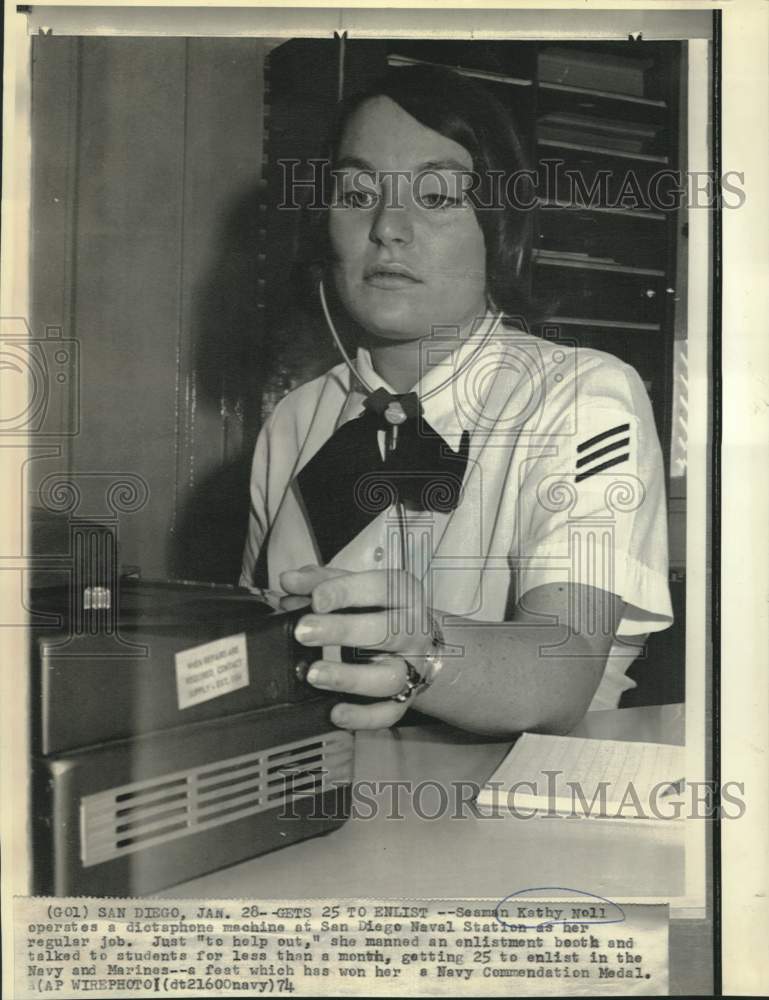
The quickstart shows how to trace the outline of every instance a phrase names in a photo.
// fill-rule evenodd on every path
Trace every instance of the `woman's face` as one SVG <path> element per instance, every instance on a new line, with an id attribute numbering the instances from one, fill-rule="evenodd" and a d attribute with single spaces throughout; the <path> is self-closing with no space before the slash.
<path id="1" fill-rule="evenodd" d="M 421 124 L 388 97 L 377 97 L 365 102 L 350 118 L 342 135 L 335 172 L 336 194 L 330 214 L 330 237 L 335 258 L 334 271 L 337 290 L 346 309 L 358 323 L 375 336 L 404 341 L 429 336 L 434 326 L 462 328 L 486 311 L 486 281 L 484 237 L 473 210 L 462 198 L 462 172 L 472 171 L 472 156 L 463 146 Z"/>

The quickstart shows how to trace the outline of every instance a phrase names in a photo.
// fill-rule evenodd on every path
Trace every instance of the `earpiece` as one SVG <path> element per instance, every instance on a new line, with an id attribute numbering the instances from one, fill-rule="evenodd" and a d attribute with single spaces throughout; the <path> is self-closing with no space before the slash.
<path id="1" fill-rule="evenodd" d="M 318 287 L 319 296 L 325 320 L 330 331 L 335 344 L 356 381 L 362 384 L 369 395 L 373 392 L 372 388 L 368 386 L 358 372 L 354 364 L 347 353 L 342 343 L 330 313 L 326 299 L 323 279 L 321 277 Z"/>
<path id="2" fill-rule="evenodd" d="M 320 278 L 318 288 L 318 292 L 325 320 L 334 341 L 343 359 L 356 381 L 361 384 L 369 395 L 374 391 L 363 379 L 343 345 L 330 313 L 326 298 L 323 279 Z M 485 339 L 491 338 L 504 317 L 504 311 L 498 310 L 490 295 L 487 296 L 489 305 L 497 314 L 487 334 Z M 444 381 L 438 386 L 427 394 L 432 395 L 444 387 Z M 456 372 L 450 378 L 456 377 L 460 372 Z"/>

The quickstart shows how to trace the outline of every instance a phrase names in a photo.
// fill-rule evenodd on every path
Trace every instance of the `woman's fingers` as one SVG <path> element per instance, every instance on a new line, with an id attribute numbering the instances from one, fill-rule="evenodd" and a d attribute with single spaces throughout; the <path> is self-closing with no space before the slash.
<path id="1" fill-rule="evenodd" d="M 309 609 L 311 605 L 310 598 L 306 595 L 301 595 L 289 594 L 280 598 L 280 609 L 286 611 L 290 611 L 305 608 Z"/>
<path id="2" fill-rule="evenodd" d="M 389 699 L 369 705 L 360 705 L 341 703 L 334 706 L 331 713 L 331 721 L 339 727 L 353 730 L 386 728 L 395 724 L 403 716 L 409 703 L 392 701 L 392 696 L 402 691 L 406 683 L 407 673 L 405 662 L 400 656 L 383 656 L 369 663 L 357 665 L 326 661 L 316 661 L 308 671 L 307 680 L 316 688 L 371 697 L 379 697 Z"/>
<path id="3" fill-rule="evenodd" d="M 312 591 L 313 610 L 322 613 L 349 608 L 381 607 L 396 608 L 404 608 L 414 606 L 420 603 L 417 592 L 421 586 L 418 580 L 410 573 L 399 571 L 372 570 L 360 572 L 343 574 L 318 580 Z"/>
<path id="4" fill-rule="evenodd" d="M 294 632 L 296 640 L 306 646 L 342 646 L 355 648 L 387 650 L 405 655 L 424 656 L 432 646 L 432 637 L 429 628 L 420 627 L 413 621 L 411 616 L 402 611 L 389 609 L 379 612 L 312 614 L 303 616 L 296 625 Z"/>
<path id="5" fill-rule="evenodd" d="M 280 577 L 281 586 L 293 596 L 311 594 L 313 614 L 303 616 L 295 627 L 295 638 L 302 644 L 313 647 L 338 645 L 355 648 L 383 649 L 406 654 L 423 655 L 431 640 L 431 623 L 425 609 L 421 585 L 415 577 L 407 572 L 374 570 L 355 573 L 315 566 L 307 566 L 300 569 L 284 572 Z M 384 609 L 360 611 L 356 609 Z"/>
<path id="6" fill-rule="evenodd" d="M 373 729 L 379 729 L 391 727 L 403 716 L 409 704 L 390 701 L 385 701 L 369 705 L 358 705 L 342 703 L 335 705 L 331 713 L 331 721 L 339 727 L 352 730 Z"/>
<path id="7" fill-rule="evenodd" d="M 298 569 L 286 571 L 280 574 L 280 586 L 288 593 L 309 595 L 318 584 L 336 577 L 348 575 L 347 571 L 314 565 L 308 565 Z"/>
<path id="8" fill-rule="evenodd" d="M 286 571 L 280 575 L 280 585 L 288 594 L 301 595 L 312 595 L 313 609 L 320 613 L 349 608 L 374 607 L 408 607 L 418 604 L 420 583 L 413 575 L 403 571 L 374 570 L 359 572 L 349 572 L 339 569 L 316 566 L 306 566 L 299 569 Z"/>
<path id="9" fill-rule="evenodd" d="M 375 648 L 383 646 L 391 638 L 387 612 L 372 612 L 357 614 L 336 614 L 306 615 L 297 623 L 294 633 L 297 640 L 304 645 L 309 646 L 335 645 L 364 648 Z"/>
<path id="10" fill-rule="evenodd" d="M 397 656 L 382 656 L 368 663 L 355 665 L 321 660 L 314 662 L 307 674 L 307 681 L 317 688 L 332 691 L 338 691 L 371 697 L 389 698 L 401 691 L 406 683 L 406 666 L 404 660 Z"/>
<path id="11" fill-rule="evenodd" d="M 307 646 L 343 646 L 373 649 L 378 648 L 419 652 L 424 640 L 424 623 L 416 621 L 416 610 L 423 607 L 419 582 L 410 574 L 403 572 L 371 571 L 352 573 L 315 566 L 307 566 L 297 570 L 284 572 L 280 578 L 281 586 L 291 595 L 312 595 L 313 614 L 302 616 L 295 629 L 296 640 Z M 391 700 L 405 687 L 407 676 L 406 665 L 401 657 L 384 655 L 371 662 L 355 665 L 321 660 L 314 663 L 308 672 L 307 680 L 319 689 L 387 699 L 370 705 L 338 704 L 331 710 L 331 721 L 336 725 L 350 730 L 387 728 L 395 724 L 407 709 L 408 703 Z M 380 607 L 386 610 L 360 613 L 332 613 L 346 609 Z"/>

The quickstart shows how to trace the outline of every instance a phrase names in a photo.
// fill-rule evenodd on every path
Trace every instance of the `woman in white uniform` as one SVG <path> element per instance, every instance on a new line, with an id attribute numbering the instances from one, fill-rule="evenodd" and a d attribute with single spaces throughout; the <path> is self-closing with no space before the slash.
<path id="1" fill-rule="evenodd" d="M 329 261 L 319 291 L 329 328 L 344 356 L 331 371 L 291 392 L 279 403 L 260 433 L 253 461 L 250 516 L 241 581 L 312 599 L 296 628 L 298 642 L 325 650 L 308 674 L 310 684 L 341 694 L 331 720 L 349 729 L 393 726 L 410 706 L 467 730 L 505 736 L 525 730 L 569 732 L 588 708 L 615 708 L 645 635 L 672 622 L 668 582 L 663 462 L 648 398 L 636 371 L 612 356 L 534 337 L 526 331 L 521 278 L 530 248 L 531 213 L 521 206 L 528 190 L 521 144 L 508 115 L 486 92 L 454 73 L 420 68 L 395 70 L 369 92 L 344 106 L 332 152 L 332 201 L 328 214 Z M 354 358 L 348 355 L 336 330 L 342 327 L 358 341 Z"/>

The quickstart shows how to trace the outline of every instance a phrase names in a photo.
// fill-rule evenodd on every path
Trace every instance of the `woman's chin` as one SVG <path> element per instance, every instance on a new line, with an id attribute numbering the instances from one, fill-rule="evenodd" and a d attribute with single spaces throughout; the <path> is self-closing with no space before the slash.
<path id="1" fill-rule="evenodd" d="M 403 311 L 399 309 L 385 310 L 372 310 L 365 311 L 357 311 L 351 314 L 356 322 L 365 332 L 368 336 L 379 340 L 395 342 L 405 342 L 420 339 L 430 334 L 431 325 L 427 320 L 423 321 L 411 314 L 404 315 Z"/>
<path id="2" fill-rule="evenodd" d="M 406 343 L 424 339 L 430 333 L 429 329 L 400 328 L 378 327 L 373 327 L 370 323 L 364 328 L 371 342 L 388 343 Z"/>

